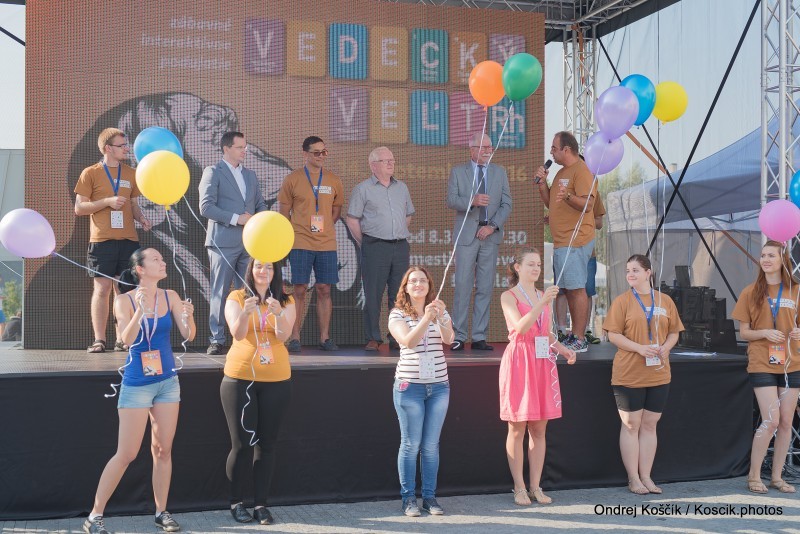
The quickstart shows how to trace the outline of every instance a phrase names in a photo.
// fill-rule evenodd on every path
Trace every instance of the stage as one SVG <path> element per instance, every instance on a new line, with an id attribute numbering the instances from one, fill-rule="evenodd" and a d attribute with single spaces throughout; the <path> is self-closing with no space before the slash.
<path id="1" fill-rule="evenodd" d="M 0 346 L 0 520 L 68 517 L 86 513 L 91 506 L 100 472 L 115 450 L 117 437 L 116 399 L 105 398 L 125 353 L 86 354 L 82 351 L 26 350 Z M 281 433 L 271 501 L 274 505 L 400 498 L 396 462 L 399 432 L 390 389 L 398 353 L 383 345 L 378 353 L 366 353 L 360 348 L 346 347 L 334 354 L 304 348 L 303 355 L 292 355 L 293 402 Z M 682 356 L 673 353 L 670 398 L 659 427 L 659 448 L 652 474 L 657 483 L 741 476 L 747 471 L 752 431 L 753 395 L 747 380 L 745 355 Z M 564 417 L 549 423 L 547 457 L 542 486 L 551 489 L 624 485 L 627 481 L 618 450 L 619 419 L 610 386 L 612 344 L 593 345 L 572 367 L 558 361 Z M 493 353 L 448 353 L 451 394 L 450 406 L 442 435 L 438 495 L 510 492 L 511 482 L 504 449 L 507 425 L 498 418 L 498 368 L 504 345 L 497 343 Z M 218 394 L 224 358 L 189 352 L 181 372 L 182 406 L 173 452 L 174 467 L 169 506 L 173 512 L 226 508 L 228 485 L 223 469 L 230 442 Z M 152 513 L 150 453 L 147 436 L 139 457 L 128 470 L 107 509 L 107 515 Z"/>

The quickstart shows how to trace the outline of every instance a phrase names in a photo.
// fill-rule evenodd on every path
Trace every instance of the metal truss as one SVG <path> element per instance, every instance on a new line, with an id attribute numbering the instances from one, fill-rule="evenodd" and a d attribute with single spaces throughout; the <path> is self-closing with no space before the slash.
<path id="1" fill-rule="evenodd" d="M 595 99 L 596 87 L 595 83 L 597 64 L 597 44 L 594 27 L 585 30 L 576 25 L 571 28 L 564 28 L 563 50 L 564 74 L 563 86 L 564 108 L 564 123 L 566 131 L 571 131 L 575 136 L 580 147 L 584 146 L 587 139 L 594 131 L 594 117 L 593 108 Z"/>

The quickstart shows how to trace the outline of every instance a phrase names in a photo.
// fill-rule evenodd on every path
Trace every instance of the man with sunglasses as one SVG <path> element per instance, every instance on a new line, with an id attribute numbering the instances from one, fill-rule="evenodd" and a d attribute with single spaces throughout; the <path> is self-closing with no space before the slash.
<path id="1" fill-rule="evenodd" d="M 139 221 L 145 231 L 150 231 L 151 222 L 144 217 L 136 200 L 140 193 L 136 185 L 134 169 L 123 163 L 128 157 L 130 147 L 124 132 L 116 128 L 106 128 L 98 135 L 98 147 L 103 156 L 101 161 L 83 170 L 74 189 L 76 196 L 74 209 L 76 216 L 90 216 L 90 236 L 87 257 L 89 276 L 93 278 L 93 292 L 91 302 L 91 317 L 95 340 L 86 351 L 90 353 L 101 353 L 106 351 L 106 334 L 109 311 L 109 298 L 117 288 L 110 277 L 117 277 L 128 267 L 131 254 L 140 247 L 134 221 Z M 114 350 L 127 350 L 117 334 L 117 340 Z"/>
<path id="2" fill-rule="evenodd" d="M 453 236 L 458 236 L 455 249 L 455 289 L 453 305 L 453 318 L 455 337 L 450 350 L 463 350 L 467 337 L 469 318 L 469 308 L 473 287 L 475 291 L 472 328 L 472 349 L 490 351 L 494 348 L 486 342 L 486 333 L 489 322 L 489 309 L 495 281 L 498 247 L 502 241 L 503 226 L 511 212 L 512 202 L 507 174 L 504 168 L 491 162 L 493 151 L 492 140 L 487 134 L 477 133 L 470 138 L 470 162 L 453 168 L 448 181 L 447 206 L 456 212 Z"/>
<path id="3" fill-rule="evenodd" d="M 295 233 L 294 247 L 289 255 L 289 261 L 297 319 L 294 324 L 292 334 L 286 345 L 289 352 L 298 354 L 301 350 L 300 333 L 305 313 L 306 296 L 313 268 L 315 279 L 314 286 L 317 298 L 316 309 L 320 335 L 319 347 L 326 351 L 335 351 L 339 348 L 330 336 L 330 325 L 332 310 L 331 287 L 339 281 L 335 222 L 339 220 L 344 200 L 344 189 L 340 177 L 322 167 L 329 153 L 323 140 L 317 136 L 309 136 L 302 142 L 303 166 L 286 176 L 278 195 L 280 213 L 290 219 Z"/>

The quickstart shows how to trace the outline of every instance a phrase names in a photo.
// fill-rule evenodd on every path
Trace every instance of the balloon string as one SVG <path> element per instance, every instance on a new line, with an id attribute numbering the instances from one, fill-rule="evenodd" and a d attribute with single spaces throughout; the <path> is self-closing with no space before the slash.
<path id="1" fill-rule="evenodd" d="M 16 275 L 21 278 L 23 278 L 23 276 L 19 273 L 17 272 L 13 269 L 6 263 L 2 261 L 0 261 L 0 265 L 1 264 L 4 266 L 10 271 Z"/>
<path id="2" fill-rule="evenodd" d="M 124 282 L 100 272 L 87 267 L 76 262 L 54 251 L 51 255 L 59 257 L 77 266 L 97 275 L 104 277 L 120 284 L 130 286 L 134 288 L 138 287 L 137 284 L 133 283 Z"/>
<path id="3" fill-rule="evenodd" d="M 125 365 L 118 367 L 117 371 L 120 377 L 120 382 L 116 384 L 111 383 L 110 386 L 114 392 L 110 394 L 104 394 L 104 398 L 112 398 L 117 395 L 124 379 L 124 369 L 130 365 L 133 360 L 132 349 L 139 344 L 143 343 L 145 336 L 142 334 L 143 330 L 142 326 L 147 319 L 143 314 L 140 320 L 140 328 L 139 341 L 130 346 L 129 347 Z"/>
<path id="4" fill-rule="evenodd" d="M 191 302 L 187 295 L 186 284 L 184 275 L 177 261 L 177 250 L 174 246 L 173 251 L 173 263 L 179 274 L 181 279 L 183 292 L 184 301 Z M 188 338 L 182 336 L 181 334 L 182 340 L 181 345 L 183 349 L 182 354 L 178 355 L 176 353 L 175 357 L 179 364 L 179 365 L 171 370 L 174 372 L 180 371 L 184 367 L 183 356 L 185 356 L 187 352 L 187 346 Z M 168 223 L 170 234 L 174 242 L 177 242 L 170 218 L 170 210 L 165 210 L 165 217 Z M 188 315 L 183 309 L 181 315 L 181 316 L 184 329 L 189 330 L 188 319 Z"/>

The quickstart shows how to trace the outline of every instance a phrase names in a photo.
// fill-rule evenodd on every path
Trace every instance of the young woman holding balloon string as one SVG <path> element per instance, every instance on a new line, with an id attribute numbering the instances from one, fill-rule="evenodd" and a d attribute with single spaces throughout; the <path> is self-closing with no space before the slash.
<path id="1" fill-rule="evenodd" d="M 194 338 L 196 331 L 191 302 L 181 300 L 175 291 L 158 288 L 158 282 L 166 277 L 166 264 L 158 250 L 149 248 L 136 250 L 130 258 L 131 268 L 121 273 L 120 294 L 115 300 L 114 309 L 123 342 L 130 347 L 118 399 L 119 431 L 117 451 L 104 468 L 98 486 L 92 511 L 82 528 L 89 534 L 107 533 L 102 516 L 106 505 L 128 466 L 138 455 L 148 418 L 152 424 L 153 488 L 156 507 L 155 524 L 167 532 L 176 532 L 181 529 L 166 508 L 172 470 L 171 450 L 177 424 L 180 398 L 180 387 L 170 340 L 172 328 L 176 326 L 185 340 L 189 341 Z"/>
<path id="2" fill-rule="evenodd" d="M 227 459 L 226 472 L 231 484 L 230 502 L 232 516 L 237 522 L 246 523 L 254 519 L 261 524 L 273 524 L 273 518 L 266 506 L 275 463 L 275 451 L 279 429 L 288 408 L 291 394 L 291 370 L 288 352 L 284 344 L 291 334 L 296 314 L 293 298 L 283 293 L 282 264 L 249 259 L 245 276 L 245 288 L 229 293 L 225 308 L 225 318 L 234 341 L 227 355 L 220 391 L 221 399 L 231 438 L 232 447 Z M 244 505 L 244 484 L 249 471 L 254 475 L 255 508 L 252 516 Z"/>
<path id="3" fill-rule="evenodd" d="M 502 358 L 499 375 L 500 405 L 500 418 L 508 423 L 506 449 L 509 466 L 514 482 L 514 503 L 520 505 L 530 505 L 532 499 L 541 504 L 549 504 L 553 500 L 544 494 L 540 485 L 546 450 L 545 432 L 548 420 L 561 417 L 560 395 L 554 353 L 564 355 L 570 365 L 576 362 L 576 352 L 559 343 L 550 330 L 551 304 L 558 294 L 559 288 L 553 285 L 543 292 L 538 290 L 535 284 L 542 272 L 541 255 L 535 248 L 515 252 L 513 263 L 508 265 L 510 289 L 502 294 L 501 303 L 509 332 L 509 343 Z M 526 490 L 523 472 L 523 445 L 526 429 L 529 436 L 528 454 L 530 474 L 530 492 Z"/>
<path id="4" fill-rule="evenodd" d="M 788 252 L 782 243 L 770 240 L 762 247 L 759 271 L 755 282 L 743 290 L 732 314 L 733 318 L 740 321 L 740 337 L 748 342 L 748 373 L 763 421 L 754 434 L 751 452 L 751 462 L 747 485 L 749 492 L 764 494 L 769 491 L 761 480 L 761 468 L 770 441 L 775 437 L 770 486 L 782 493 L 795 493 L 795 488 L 782 479 L 782 472 L 792 434 L 792 422 L 800 388 L 800 326 L 797 307 L 799 286 L 797 280 L 791 275 L 792 265 Z"/>
<path id="5" fill-rule="evenodd" d="M 648 257 L 637 254 L 630 257 L 626 264 L 626 280 L 631 288 L 613 300 L 603 326 L 610 341 L 618 348 L 613 361 L 611 382 L 621 421 L 620 442 L 621 455 L 628 477 L 628 488 L 634 494 L 663 493 L 650 477 L 657 446 L 656 426 L 666 405 L 671 380 L 669 355 L 684 328 L 672 299 L 652 288 L 652 266 Z"/>

